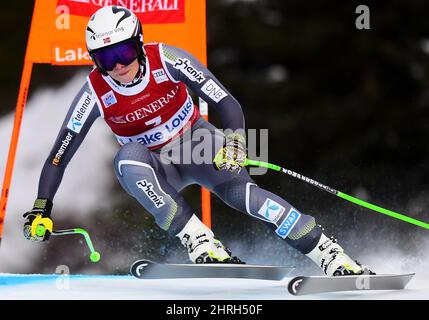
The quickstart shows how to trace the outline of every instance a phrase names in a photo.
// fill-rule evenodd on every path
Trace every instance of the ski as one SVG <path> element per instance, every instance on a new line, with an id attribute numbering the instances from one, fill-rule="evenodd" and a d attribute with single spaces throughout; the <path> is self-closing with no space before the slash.
<path id="1" fill-rule="evenodd" d="M 288 292 L 295 296 L 321 293 L 360 290 L 400 290 L 404 288 L 415 274 L 410 274 L 375 275 L 339 276 L 334 277 L 322 276 L 299 276 L 292 279 L 288 285 Z"/>
<path id="2" fill-rule="evenodd" d="M 294 267 L 271 266 L 261 265 L 233 264 L 222 263 L 200 264 L 170 264 L 158 263 L 148 260 L 138 260 L 131 265 L 130 272 L 132 275 L 140 279 L 159 279 L 202 278 L 242 278 L 268 280 L 280 280 L 287 276 L 290 272 L 294 270 Z"/>

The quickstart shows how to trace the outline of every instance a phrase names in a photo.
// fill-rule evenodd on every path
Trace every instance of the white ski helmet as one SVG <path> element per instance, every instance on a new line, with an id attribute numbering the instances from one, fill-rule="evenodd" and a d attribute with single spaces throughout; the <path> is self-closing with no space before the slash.
<path id="1" fill-rule="evenodd" d="M 140 64 L 144 64 L 146 56 L 143 45 L 143 40 L 142 27 L 140 22 L 136 15 L 125 7 L 117 6 L 106 6 L 96 11 L 91 17 L 86 28 L 86 43 L 87 49 L 91 58 L 98 69 L 102 74 L 107 75 L 106 69 L 97 59 L 95 54 L 107 48 L 115 46 L 122 43 L 131 41 L 134 44 Z"/>

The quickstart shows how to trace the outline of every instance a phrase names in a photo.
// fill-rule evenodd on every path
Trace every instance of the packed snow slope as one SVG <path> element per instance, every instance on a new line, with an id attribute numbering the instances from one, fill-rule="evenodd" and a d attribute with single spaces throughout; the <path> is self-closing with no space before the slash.
<path id="1" fill-rule="evenodd" d="M 297 297 L 288 293 L 287 285 L 290 278 L 285 278 L 280 281 L 275 281 L 240 279 L 191 279 L 143 280 L 134 278 L 130 276 L 112 276 L 104 275 L 96 276 L 74 275 L 70 276 L 62 274 L 44 275 L 27 275 L 1 274 L 0 279 L 0 299 L 52 299 L 56 300 L 67 299 L 97 299 L 117 300 L 121 299 L 132 300 L 136 299 L 141 300 L 280 300 L 297 299 L 370 300 L 386 300 L 429 299 L 429 280 L 413 278 L 404 290 L 392 291 L 352 291 L 301 296 Z"/>

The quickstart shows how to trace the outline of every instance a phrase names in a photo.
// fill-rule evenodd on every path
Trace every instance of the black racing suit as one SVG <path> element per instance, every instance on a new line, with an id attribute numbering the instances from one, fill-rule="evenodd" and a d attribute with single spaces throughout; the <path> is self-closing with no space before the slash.
<path id="1" fill-rule="evenodd" d="M 298 250 L 305 254 L 311 251 L 319 241 L 322 232 L 313 217 L 301 213 L 282 198 L 258 186 L 252 179 L 244 167 L 239 174 L 223 170 L 217 171 L 212 163 L 212 158 L 223 145 L 224 137 L 223 133 L 201 117 L 194 124 L 191 129 L 162 148 L 152 151 L 138 142 L 127 143 L 120 148 L 114 160 L 114 169 L 122 187 L 140 202 L 143 207 L 153 215 L 158 225 L 173 236 L 177 235 L 195 212 L 180 194 L 181 190 L 190 184 L 198 184 L 210 190 L 232 208 L 267 222 L 277 234 Z M 165 59 L 166 68 L 174 79 L 182 82 L 197 95 L 209 103 L 212 108 L 216 110 L 225 129 L 236 130 L 245 130 L 245 122 L 241 106 L 212 73 L 190 54 L 180 49 L 163 44 L 163 54 L 171 59 Z M 94 94 L 86 83 L 75 98 L 67 114 L 52 150 L 43 168 L 39 182 L 38 197 L 53 200 L 60 184 L 66 167 L 100 113 L 96 103 L 85 106 L 83 120 L 79 132 L 68 140 L 68 125 L 87 96 Z M 202 84 L 192 80 L 185 71 L 175 68 L 170 62 L 172 57 L 186 59 L 200 72 L 204 75 L 205 80 Z M 202 88 L 207 81 L 212 81 L 225 92 L 221 100 L 212 98 Z M 197 151 L 200 157 L 187 157 L 188 161 L 184 161 L 183 153 Z M 209 152 L 206 161 L 201 161 L 201 151 Z M 210 151 L 201 147 L 201 141 L 205 141 L 210 147 Z M 62 160 L 54 165 L 53 161 L 59 154 Z M 192 139 L 197 132 L 199 139 Z"/>

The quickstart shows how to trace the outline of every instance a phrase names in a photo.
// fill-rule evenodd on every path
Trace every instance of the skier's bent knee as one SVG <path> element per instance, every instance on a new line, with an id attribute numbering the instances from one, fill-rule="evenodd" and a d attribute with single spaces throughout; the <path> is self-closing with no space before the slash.
<path id="1" fill-rule="evenodd" d="M 136 161 L 149 164 L 152 163 L 152 159 L 151 152 L 148 148 L 136 142 L 131 142 L 122 146 L 118 152 L 116 156 L 114 161 L 115 169 L 120 171 L 119 165 L 120 161 Z"/>

